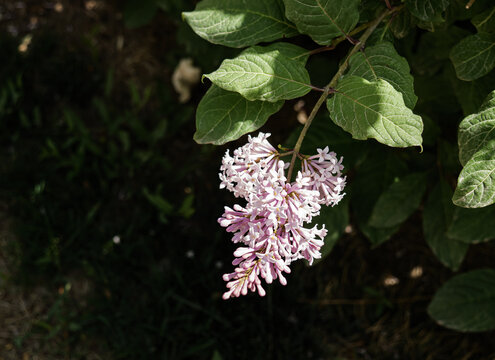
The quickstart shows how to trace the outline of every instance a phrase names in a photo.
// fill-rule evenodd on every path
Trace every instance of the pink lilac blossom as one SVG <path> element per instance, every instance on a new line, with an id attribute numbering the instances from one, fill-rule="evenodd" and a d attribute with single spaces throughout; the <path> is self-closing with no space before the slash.
<path id="1" fill-rule="evenodd" d="M 235 196 L 245 199 L 247 203 L 245 207 L 235 204 L 232 208 L 226 207 L 223 216 L 217 220 L 229 232 L 233 233 L 232 241 L 241 245 L 234 253 L 234 272 L 224 275 L 228 290 L 223 296 L 224 299 L 246 295 L 249 290 L 262 296 L 266 293 L 262 286 L 261 277 L 268 285 L 277 279 L 283 286 L 288 282 L 282 273 L 290 273 L 290 262 L 300 259 L 306 259 L 310 265 L 321 256 L 320 250 L 327 232 L 324 225 L 319 229 L 317 224 L 311 228 L 305 228 L 304 224 L 310 224 L 315 216 L 319 215 L 321 204 L 335 206 L 345 195 L 341 192 L 345 186 L 345 178 L 341 173 L 343 169 L 342 158 L 337 159 L 336 154 L 327 148 L 317 150 L 319 155 L 308 156 L 298 155 L 302 160 L 302 166 L 294 182 L 290 183 L 284 173 L 290 164 L 280 160 L 281 154 L 267 140 L 270 134 L 259 133 L 256 137 L 249 136 L 248 143 L 234 151 L 232 157 L 228 150 L 223 158 L 219 176 L 221 181 L 220 188 L 225 188 L 233 192 Z"/>

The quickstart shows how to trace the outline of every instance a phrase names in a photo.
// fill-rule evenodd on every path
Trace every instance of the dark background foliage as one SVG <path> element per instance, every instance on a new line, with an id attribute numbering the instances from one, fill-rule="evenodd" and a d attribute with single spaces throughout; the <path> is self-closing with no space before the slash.
<path id="1" fill-rule="evenodd" d="M 192 100 L 180 105 L 170 80 L 174 69 L 181 59 L 191 57 L 204 74 L 216 68 L 221 60 L 237 51 L 214 46 L 198 38 L 181 20 L 180 12 L 194 9 L 193 0 L 149 1 L 0 1 L 0 195 L 13 234 L 0 250 L 11 268 L 0 278 L 3 294 L 20 285 L 27 293 L 42 287 L 47 293 L 44 310 L 29 321 L 28 331 L 0 338 L 0 359 L 37 357 L 41 359 L 84 359 L 90 351 L 110 359 L 490 359 L 495 355 L 494 333 L 464 335 L 439 327 L 427 316 L 426 307 L 437 288 L 453 274 L 436 260 L 422 237 L 420 212 L 415 213 L 389 241 L 375 249 L 355 227 L 349 226 L 329 256 L 311 269 L 301 262 L 294 267 L 287 286 L 271 285 L 265 298 L 251 296 L 223 302 L 224 283 L 220 275 L 230 271 L 233 246 L 216 221 L 225 206 L 235 203 L 230 193 L 219 190 L 217 173 L 223 151 L 243 143 L 244 139 L 224 147 L 200 146 L 193 142 L 195 107 L 208 86 L 201 84 L 194 88 Z M 451 86 L 444 86 L 444 73 L 452 70 L 439 59 L 431 63 L 429 40 L 435 42 L 435 33 L 418 30 L 409 36 L 402 53 L 413 58 L 412 67 L 417 79 L 418 111 L 447 122 L 462 118 L 462 109 Z M 298 125 L 291 101 L 262 130 L 273 132 L 274 141 L 282 144 Z M 486 243 L 470 249 L 462 270 L 491 264 L 494 248 Z M 309 66 L 315 79 L 329 78 L 337 64 L 324 55 L 313 57 Z M 425 149 L 430 135 L 433 154 L 455 146 L 455 132 L 440 134 L 446 141 L 437 147 L 438 130 L 433 126 L 425 135 Z M 353 164 L 369 151 L 368 165 L 381 157 L 381 145 L 365 143 L 346 160 Z M 434 165 L 435 158 L 417 161 L 417 152 L 390 151 L 408 163 L 409 171 Z M 33 338 L 50 345 L 33 354 L 30 346 Z M 443 164 L 458 172 L 459 164 L 447 157 Z M 0 329 L 8 317 L 0 312 Z M 305 100 L 310 105 L 316 100 L 310 95 Z M 304 37 L 294 40 L 304 47 Z M 349 173 L 350 183 L 356 175 L 354 170 Z M 365 164 L 358 171 L 366 172 Z"/>

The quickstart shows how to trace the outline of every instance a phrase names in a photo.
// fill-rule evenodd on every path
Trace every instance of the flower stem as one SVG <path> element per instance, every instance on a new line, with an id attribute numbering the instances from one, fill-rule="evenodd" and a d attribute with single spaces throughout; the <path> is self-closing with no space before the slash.
<path id="1" fill-rule="evenodd" d="M 347 69 L 350 57 L 352 56 L 364 47 L 365 43 L 369 37 L 384 18 L 402 9 L 403 5 L 390 9 L 388 9 L 367 26 L 366 30 L 360 38 L 357 43 L 348 54 L 345 60 L 341 65 L 329 84 L 325 87 L 323 93 L 318 100 L 310 114 L 301 132 L 294 148 L 287 178 L 290 182 L 296 159 L 298 155 L 305 136 L 312 122 L 320 108 L 325 101 L 329 94 L 335 92 L 334 89 L 338 81 Z"/>

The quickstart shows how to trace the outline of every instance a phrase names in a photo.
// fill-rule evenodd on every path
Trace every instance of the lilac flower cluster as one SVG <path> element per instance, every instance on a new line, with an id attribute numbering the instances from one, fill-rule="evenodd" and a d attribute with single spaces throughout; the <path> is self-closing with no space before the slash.
<path id="1" fill-rule="evenodd" d="M 233 208 L 225 207 L 225 212 L 218 221 L 229 232 L 234 233 L 232 241 L 241 244 L 234 253 L 234 272 L 224 275 L 228 290 L 223 295 L 224 299 L 247 294 L 248 290 L 257 291 L 261 297 L 266 294 L 261 284 L 261 277 L 267 284 L 278 278 L 283 286 L 287 283 L 284 273 L 290 273 L 289 265 L 292 261 L 303 258 L 312 264 L 313 260 L 321 257 L 320 249 L 327 232 L 324 225 L 319 229 L 317 224 L 311 228 L 302 227 L 306 223 L 311 223 L 312 219 L 319 214 L 321 205 L 336 205 L 344 195 L 342 191 L 345 185 L 345 178 L 341 174 L 343 169 L 342 158 L 338 159 L 327 147 L 318 150 L 318 154 L 313 156 L 298 155 L 302 161 L 301 168 L 294 182 L 289 182 L 285 175 L 285 171 L 290 164 L 281 160 L 281 155 L 267 140 L 270 134 L 259 133 L 256 137 L 249 137 L 248 143 L 234 151 L 232 156 L 227 152 L 223 158 L 220 175 L 221 183 L 220 188 L 225 188 L 233 192 L 236 197 L 244 198 L 247 202 L 246 207 L 236 204 Z"/>

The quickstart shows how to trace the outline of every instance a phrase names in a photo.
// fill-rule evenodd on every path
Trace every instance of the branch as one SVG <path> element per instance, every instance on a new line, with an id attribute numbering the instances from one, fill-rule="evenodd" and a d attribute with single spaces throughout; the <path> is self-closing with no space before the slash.
<path id="1" fill-rule="evenodd" d="M 382 21 L 386 17 L 402 9 L 403 5 L 402 5 L 389 10 L 387 10 L 367 26 L 367 29 L 359 39 L 357 43 L 348 54 L 345 60 L 341 65 L 329 84 L 325 87 L 323 93 L 318 100 L 310 114 L 300 134 L 295 146 L 288 173 L 287 179 L 290 182 L 296 159 L 298 155 L 304 138 L 310 126 L 318 111 L 330 93 L 334 92 L 334 89 L 338 81 L 347 69 L 348 67 L 350 57 L 363 48 L 368 38 Z"/>

